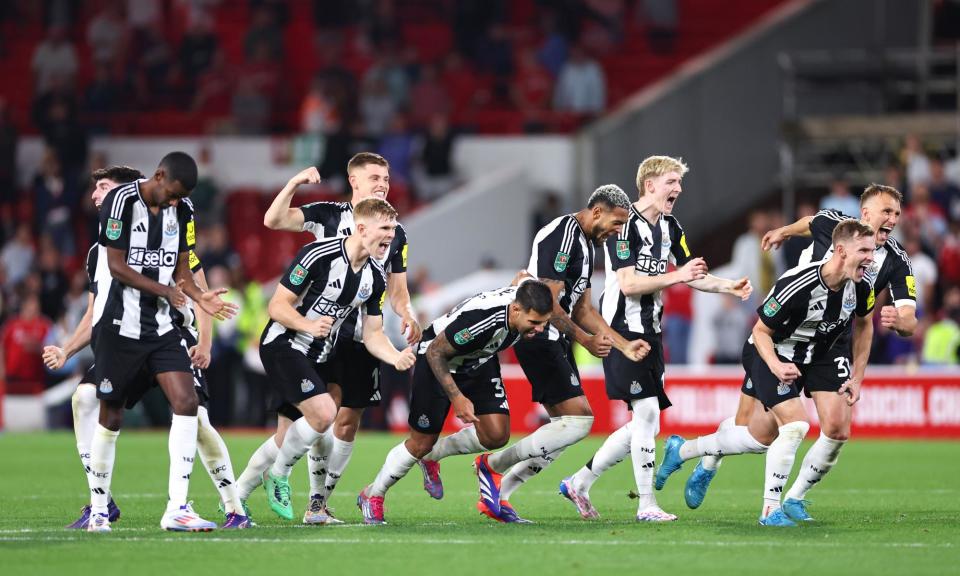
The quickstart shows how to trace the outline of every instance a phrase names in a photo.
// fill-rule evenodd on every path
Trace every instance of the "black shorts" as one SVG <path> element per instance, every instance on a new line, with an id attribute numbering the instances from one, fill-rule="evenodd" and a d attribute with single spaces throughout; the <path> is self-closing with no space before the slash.
<path id="1" fill-rule="evenodd" d="M 537 338 L 531 339 L 523 339 L 514 346 L 515 353 L 526 377 L 531 384 L 533 401 L 550 407 L 571 398 L 585 395 L 581 386 L 579 373 L 572 352 L 572 348 L 567 339 L 562 337 L 557 341 Z"/>
<path id="2" fill-rule="evenodd" d="M 327 392 L 328 375 L 326 366 L 311 360 L 298 351 L 290 347 L 288 342 L 280 340 L 270 344 L 260 345 L 259 352 L 269 384 L 274 392 L 273 404 L 269 408 L 293 420 L 297 419 L 302 415 L 296 405 L 310 398 Z"/>
<path id="3" fill-rule="evenodd" d="M 381 405 L 381 394 L 379 386 L 380 361 L 371 354 L 362 343 L 356 341 L 351 338 L 338 339 L 333 357 L 326 363 L 330 365 L 331 382 L 337 384 L 341 390 L 341 406 L 360 409 Z"/>
<path id="4" fill-rule="evenodd" d="M 157 374 L 168 372 L 184 372 L 192 375 L 192 368 L 186 343 L 178 331 L 174 330 L 158 338 L 145 340 L 137 340 L 125 337 L 109 330 L 101 330 L 98 336 L 97 351 L 95 357 L 93 382 L 97 385 L 97 396 L 101 399 L 111 401 L 123 401 L 129 409 L 144 395 L 140 390 L 143 386 L 151 386 Z"/>
<path id="5" fill-rule="evenodd" d="M 820 391 L 835 392 L 851 377 L 851 364 L 849 358 L 841 355 L 835 358 L 828 356 L 805 365 L 798 366 L 802 375 L 794 382 L 790 384 L 781 383 L 762 359 L 752 343 L 747 342 L 744 347 L 743 362 L 745 373 L 744 382 L 741 389 L 741 393 L 759 400 L 767 410 L 787 400 L 799 397 L 801 390 L 807 397 L 811 397 L 811 393 Z"/>
<path id="6" fill-rule="evenodd" d="M 142 370 L 136 379 L 136 383 L 131 386 L 131 391 L 126 400 L 125 407 L 129 409 L 136 405 L 152 388 L 158 385 L 158 381 L 149 374 Z M 191 364 L 191 370 L 194 386 L 198 396 L 199 404 L 200 405 L 208 408 L 210 396 L 203 370 L 196 367 Z M 188 350 L 199 343 L 190 331 L 185 329 L 180 329 L 180 334 Z"/>
<path id="7" fill-rule="evenodd" d="M 614 348 L 607 357 L 603 359 L 603 364 L 607 396 L 613 400 L 622 400 L 628 404 L 634 400 L 653 397 L 658 398 L 660 410 L 664 410 L 672 405 L 665 392 L 664 381 L 665 368 L 662 343 L 659 335 L 651 336 L 622 330 L 621 335 L 628 340 L 642 339 L 650 344 L 651 350 L 647 356 L 638 363 L 627 358 L 618 350 Z"/>
<path id="8" fill-rule="evenodd" d="M 410 409 L 408 423 L 413 430 L 427 434 L 439 434 L 452 404 L 434 375 L 424 355 L 418 354 L 414 369 Z M 509 415 L 509 407 L 501 377 L 498 359 L 494 357 L 472 371 L 465 373 L 457 373 L 452 375 L 462 394 L 473 403 L 475 415 L 494 414 L 502 414 Z"/>

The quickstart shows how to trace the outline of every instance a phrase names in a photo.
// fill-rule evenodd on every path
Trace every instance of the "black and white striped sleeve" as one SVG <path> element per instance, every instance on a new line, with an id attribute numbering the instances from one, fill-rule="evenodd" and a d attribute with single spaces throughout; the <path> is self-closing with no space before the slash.
<path id="1" fill-rule="evenodd" d="M 533 250 L 536 255 L 536 270 L 530 270 L 537 278 L 562 281 L 566 279 L 568 265 L 576 245 L 577 222 L 572 216 L 562 219 L 555 227 L 541 238 L 539 233 Z"/>
<path id="2" fill-rule="evenodd" d="M 758 307 L 757 312 L 759 318 L 764 324 L 773 329 L 779 328 L 788 323 L 795 310 L 804 313 L 813 287 L 819 284 L 818 269 L 817 265 L 799 269 L 796 274 L 786 274 L 779 279 L 765 301 Z"/>
<path id="3" fill-rule="evenodd" d="M 111 191 L 104 200 L 100 213 L 100 230 L 99 243 L 103 246 L 125 250 L 129 247 L 131 230 L 133 223 L 133 203 L 139 194 L 135 186 L 122 186 Z"/>
<path id="4" fill-rule="evenodd" d="M 465 311 L 447 325 L 444 331 L 447 340 L 458 353 L 465 354 L 484 348 L 490 339 L 490 334 L 506 324 L 506 310 L 501 307 L 491 309 L 484 309 Z"/>
<path id="5" fill-rule="evenodd" d="M 824 209 L 816 213 L 810 222 L 809 227 L 814 242 L 826 247 L 832 246 L 832 236 L 834 228 L 842 221 L 851 219 L 852 218 L 836 210 L 828 209 Z"/>
<path id="6" fill-rule="evenodd" d="M 888 258 L 892 265 L 889 283 L 890 295 L 895 307 L 911 306 L 916 308 L 916 281 L 912 269 L 912 264 L 908 255 L 901 245 L 892 240 L 887 243 L 889 253 Z"/>
<path id="7" fill-rule="evenodd" d="M 281 285 L 298 295 L 302 294 L 321 273 L 321 269 L 333 255 L 338 255 L 341 249 L 341 241 L 320 241 L 307 244 L 301 248 L 292 262 L 280 279 Z"/>

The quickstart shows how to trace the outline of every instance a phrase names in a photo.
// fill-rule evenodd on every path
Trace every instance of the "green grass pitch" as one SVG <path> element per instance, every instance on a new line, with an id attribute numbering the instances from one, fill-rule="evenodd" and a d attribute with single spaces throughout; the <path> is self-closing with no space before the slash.
<path id="1" fill-rule="evenodd" d="M 955 574 L 960 561 L 960 442 L 917 442 L 851 441 L 831 475 L 809 495 L 817 522 L 791 530 L 757 527 L 764 458 L 755 456 L 728 457 L 702 509 L 691 511 L 683 503 L 682 486 L 693 465 L 687 463 L 656 496 L 664 508 L 681 516 L 676 523 L 657 525 L 634 523 L 635 503 L 626 496 L 634 484 L 629 459 L 612 470 L 595 485 L 591 495 L 603 519 L 590 523 L 580 520 L 571 504 L 556 494 L 559 480 L 582 466 L 603 439 L 594 437 L 570 449 L 551 467 L 517 493 L 511 503 L 536 525 L 498 525 L 475 511 L 477 489 L 469 456 L 450 458 L 441 464 L 447 494 L 441 502 L 430 499 L 423 490 L 419 467 L 392 489 L 386 500 L 387 526 L 362 526 L 355 504 L 356 493 L 373 478 L 387 452 L 400 437 L 368 433 L 358 439 L 353 459 L 331 502 L 345 526 L 309 527 L 279 520 L 268 509 L 261 489 L 249 501 L 259 527 L 244 531 L 217 531 L 206 534 L 173 534 L 158 529 L 166 497 L 167 469 L 166 433 L 127 432 L 120 436 L 113 490 L 124 515 L 112 534 L 98 535 L 64 530 L 86 500 L 87 492 L 71 434 L 0 435 L 5 472 L 0 479 L 0 570 L 5 574 L 372 574 L 378 576 L 397 574 L 463 574 L 555 576 L 561 574 L 873 574 Z M 218 521 L 216 492 L 197 459 L 190 491 L 199 514 Z M 235 469 L 239 473 L 263 436 L 227 435 Z M 306 473 L 301 462 L 293 472 L 294 506 L 300 515 L 306 502 Z"/>

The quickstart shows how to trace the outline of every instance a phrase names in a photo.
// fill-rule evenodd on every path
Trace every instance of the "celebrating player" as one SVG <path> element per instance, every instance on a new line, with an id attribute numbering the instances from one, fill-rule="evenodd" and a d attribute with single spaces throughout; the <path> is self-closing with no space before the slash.
<path id="1" fill-rule="evenodd" d="M 378 262 L 384 259 L 395 236 L 396 212 L 384 199 L 368 198 L 354 206 L 355 231 L 349 236 L 322 239 L 304 246 L 286 272 L 268 306 L 271 321 L 265 328 L 261 339 L 260 354 L 270 382 L 278 395 L 278 428 L 273 440 L 279 447 L 278 456 L 263 476 L 268 502 L 272 510 L 285 519 L 293 519 L 288 479 L 291 469 L 332 424 L 337 411 L 336 403 L 327 391 L 329 361 L 344 321 L 363 305 L 363 341 L 374 356 L 402 371 L 410 368 L 415 360 L 412 350 L 397 351 L 383 332 L 382 309 L 386 287 L 385 275 Z M 250 494 L 241 492 L 241 499 Z"/>
<path id="2" fill-rule="evenodd" d="M 410 436 L 391 450 L 372 484 L 363 489 L 357 499 L 366 524 L 385 524 L 383 504 L 386 491 L 434 448 L 450 408 L 464 424 L 473 424 L 480 447 L 490 450 L 504 446 L 510 438 L 509 406 L 503 386 L 496 354 L 510 347 L 524 337 L 531 338 L 545 329 L 553 309 L 553 298 L 550 289 L 541 282 L 526 277 L 518 285 L 481 293 L 466 300 L 432 323 L 424 332 L 424 338 L 418 347 L 409 415 Z M 485 456 L 478 459 L 478 474 L 486 480 L 488 489 L 497 482 L 495 474 L 487 470 Z"/>
<path id="3" fill-rule="evenodd" d="M 659 430 L 660 411 L 671 405 L 664 389 L 664 360 L 661 340 L 662 290 L 681 281 L 700 291 L 732 294 L 746 300 L 753 291 L 747 278 L 728 280 L 709 275 L 703 258 L 694 258 L 687 245 L 685 236 L 672 211 L 681 191 L 681 179 L 689 168 L 680 160 L 665 156 L 653 156 L 643 160 L 638 169 L 636 183 L 640 198 L 633 204 L 627 224 L 619 235 L 606 240 L 606 287 L 600 304 L 604 320 L 626 340 L 644 339 L 651 347 L 651 353 L 638 363 L 615 348 L 603 361 L 607 397 L 625 401 L 633 412 L 631 421 L 613 433 L 589 462 L 574 475 L 563 480 L 560 486 L 560 493 L 572 501 L 583 518 L 595 518 L 599 516 L 589 499 L 590 487 L 602 473 L 631 454 L 639 499 L 637 520 L 653 522 L 672 521 L 677 516 L 664 512 L 658 505 L 653 493 L 652 479 L 655 454 L 655 437 Z M 676 271 L 667 272 L 670 263 L 678 267 Z"/>

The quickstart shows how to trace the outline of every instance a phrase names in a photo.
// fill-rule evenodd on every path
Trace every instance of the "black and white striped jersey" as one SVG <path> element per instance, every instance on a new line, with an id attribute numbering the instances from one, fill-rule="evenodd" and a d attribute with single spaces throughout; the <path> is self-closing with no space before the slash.
<path id="1" fill-rule="evenodd" d="M 345 248 L 346 237 L 335 237 L 310 243 L 301 248 L 296 257 L 279 281 L 283 286 L 299 296 L 295 310 L 310 321 L 326 315 L 336 320 L 327 338 L 316 338 L 310 334 L 289 329 L 272 319 L 265 328 L 261 340 L 261 344 L 284 343 L 317 362 L 325 362 L 329 357 L 345 319 L 363 306 L 364 314 L 377 316 L 381 315 L 386 286 L 386 277 L 380 264 L 371 259 L 358 271 L 353 270 Z"/>
<path id="2" fill-rule="evenodd" d="M 527 270 L 541 280 L 552 280 L 564 282 L 564 287 L 558 295 L 558 300 L 561 307 L 567 314 L 571 314 L 574 307 L 591 285 L 590 281 L 593 269 L 595 254 L 593 244 L 587 237 L 574 215 L 566 215 L 555 219 L 538 232 L 535 237 Z M 553 325 L 536 337 L 542 339 L 557 340 L 562 336 Z"/>
<path id="3" fill-rule="evenodd" d="M 152 213 L 140 194 L 140 180 L 116 188 L 107 195 L 101 208 L 99 242 L 94 280 L 96 293 L 94 304 L 93 323 L 103 330 L 112 330 L 122 336 L 134 339 L 148 339 L 160 337 L 174 329 L 175 323 L 171 306 L 166 299 L 126 286 L 111 276 L 106 252 L 110 248 L 124 250 L 127 264 L 135 271 L 161 284 L 171 285 L 180 253 L 187 252 L 195 246 L 195 227 L 193 206 L 189 199 L 183 199 L 173 206 Z"/>
<path id="4" fill-rule="evenodd" d="M 632 267 L 638 275 L 653 276 L 665 274 L 670 263 L 683 267 L 692 257 L 682 228 L 673 215 L 662 215 L 656 222 L 650 223 L 637 211 L 635 206 L 631 206 L 629 219 L 620 234 L 607 239 L 605 243 L 605 261 L 606 276 L 604 293 L 601 298 L 601 313 L 606 322 L 614 329 L 620 332 L 628 331 L 648 335 L 660 334 L 663 307 L 661 291 L 641 296 L 626 296 L 621 291 L 616 272 L 621 268 Z"/>
<path id="5" fill-rule="evenodd" d="M 300 208 L 304 218 L 303 231 L 313 233 L 317 240 L 331 237 L 351 235 L 355 229 L 353 207 L 350 202 L 316 202 L 304 205 Z M 383 260 L 378 262 L 388 275 L 395 272 L 400 273 L 407 271 L 408 242 L 405 230 L 402 225 L 398 224 L 395 231 L 395 236 Z M 344 334 L 353 333 L 354 341 L 362 342 L 362 328 L 359 311 L 346 319 L 341 329 Z"/>
<path id="6" fill-rule="evenodd" d="M 895 307 L 916 306 L 916 286 L 910 259 L 903 247 L 894 238 L 888 238 L 886 242 L 875 249 L 873 262 L 865 274 L 865 280 L 873 287 L 875 295 L 881 292 L 888 287 Z M 801 253 L 800 264 L 818 261 L 831 257 L 833 251 L 832 235 L 836 226 L 841 222 L 852 218 L 836 210 L 820 210 L 810 222 L 810 230 L 814 241 Z"/>
<path id="7" fill-rule="evenodd" d="M 443 333 L 456 352 L 455 356 L 449 359 L 448 366 L 451 373 L 463 373 L 471 371 L 495 357 L 499 351 L 507 349 L 519 340 L 520 334 L 509 327 L 509 306 L 516 299 L 517 286 L 512 286 L 491 291 L 483 292 L 464 300 L 449 312 L 433 321 L 424 331 L 417 349 L 417 354 L 425 354 L 428 347 L 439 333 Z"/>
<path id="8" fill-rule="evenodd" d="M 817 360 L 826 355 L 837 339 L 843 335 L 854 314 L 863 317 L 870 313 L 874 304 L 873 291 L 867 281 L 855 282 L 849 279 L 839 291 L 831 291 L 824 282 L 821 273 L 826 260 L 798 266 L 788 271 L 779 279 L 757 311 L 760 320 L 775 332 L 772 337 L 777 354 L 786 361 L 801 365 Z M 752 335 L 748 340 L 753 343 Z"/>

